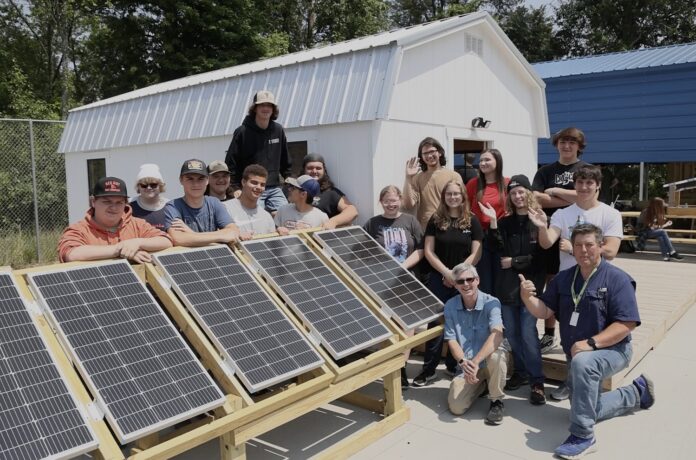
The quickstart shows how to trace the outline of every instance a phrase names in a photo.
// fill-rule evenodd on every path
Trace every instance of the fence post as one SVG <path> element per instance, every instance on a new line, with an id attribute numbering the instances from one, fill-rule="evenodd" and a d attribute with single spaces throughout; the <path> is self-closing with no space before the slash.
<path id="1" fill-rule="evenodd" d="M 36 173 L 35 150 L 35 146 L 33 126 L 33 120 L 29 120 L 30 151 L 31 158 L 32 180 L 32 185 L 34 201 L 35 227 L 36 239 L 37 260 L 40 264 L 42 260 L 41 256 L 40 235 L 39 219 L 37 186 Z"/>

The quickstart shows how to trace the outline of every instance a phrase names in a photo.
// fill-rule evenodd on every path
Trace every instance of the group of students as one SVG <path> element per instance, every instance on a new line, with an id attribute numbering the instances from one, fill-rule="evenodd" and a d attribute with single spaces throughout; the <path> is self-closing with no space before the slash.
<path id="1" fill-rule="evenodd" d="M 448 341 L 447 370 L 454 377 L 450 389 L 450 410 L 461 414 L 469 407 L 462 403 L 464 396 L 471 405 L 471 388 L 481 388 L 477 375 L 495 355 L 504 335 L 514 358 L 515 369 L 504 390 L 513 390 L 530 383 L 530 402 L 538 406 L 546 402 L 541 363 L 542 345 L 555 346 L 554 315 L 547 312 L 560 312 L 550 294 L 543 297 L 546 310 L 540 313 L 534 309 L 541 304 L 534 295 L 554 285 L 552 278 L 560 271 L 564 274 L 578 262 L 573 230 L 591 224 L 597 237 L 597 260 L 610 260 L 616 255 L 622 235 L 621 215 L 597 199 L 602 178 L 601 170 L 578 159 L 586 145 L 583 132 L 575 128 L 566 128 L 552 137 L 560 156 L 557 162 L 540 168 L 531 183 L 525 175 L 504 176 L 502 153 L 492 148 L 480 154 L 478 174 L 465 183 L 459 174 L 446 168 L 445 148 L 431 136 L 420 142 L 416 156 L 407 161 L 403 192 L 395 185 L 386 186 L 378 196 L 384 212 L 367 220 L 363 228 L 406 268 L 413 270 L 445 304 L 445 333 L 427 343 L 422 371 L 413 380 L 413 386 L 424 386 L 435 380 L 444 342 Z M 254 97 L 245 121 L 235 132 L 225 161 L 216 160 L 207 165 L 199 159 L 185 160 L 178 176 L 185 195 L 169 201 L 162 194 L 167 186 L 157 165 L 141 165 L 136 181 L 137 196 L 129 203 L 125 181 L 109 176 L 96 182 L 85 218 L 67 228 L 59 244 L 60 261 L 89 260 L 120 257 L 141 263 L 151 261 L 149 253 L 174 246 L 197 246 L 238 241 L 273 232 L 285 234 L 294 229 L 322 227 L 328 229 L 349 224 L 357 217 L 357 209 L 331 181 L 323 158 L 315 153 L 305 156 L 300 177 L 291 177 L 285 134 L 276 120 L 279 111 L 272 93 L 260 90 Z M 491 408 L 487 420 L 494 424 L 502 422 L 502 391 L 489 385 Z M 653 404 L 646 399 L 647 379 L 630 396 L 643 407 Z M 562 345 L 570 361 L 575 355 L 570 344 L 563 340 L 569 325 L 561 324 Z M 572 294 L 576 312 L 592 274 L 581 273 L 586 283 L 578 295 Z M 535 328 L 538 317 L 547 319 L 545 336 L 540 340 Z M 551 395 L 560 400 L 571 394 L 564 384 Z M 639 324 L 637 314 L 622 319 Z M 402 386 L 410 386 L 403 369 Z M 621 341 L 630 340 L 630 326 Z M 666 257 L 681 258 L 672 250 Z M 657 216 L 653 225 L 664 225 Z M 467 315 L 478 311 L 476 320 Z M 467 334 L 470 328 L 476 339 Z"/>

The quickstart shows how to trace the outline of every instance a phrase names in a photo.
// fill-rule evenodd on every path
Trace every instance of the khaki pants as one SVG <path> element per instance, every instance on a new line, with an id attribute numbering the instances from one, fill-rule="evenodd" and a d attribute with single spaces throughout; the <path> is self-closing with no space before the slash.
<path id="1" fill-rule="evenodd" d="M 475 384 L 469 384 L 460 376 L 453 378 L 450 387 L 448 399 L 449 410 L 456 415 L 460 415 L 466 412 L 470 407 L 475 399 L 483 392 L 486 381 L 489 393 L 488 398 L 491 400 L 498 400 L 504 397 L 503 389 L 505 384 L 507 369 L 507 351 L 499 349 L 494 352 L 485 360 L 486 364 L 485 368 L 479 370 L 477 375 L 479 382 Z"/>

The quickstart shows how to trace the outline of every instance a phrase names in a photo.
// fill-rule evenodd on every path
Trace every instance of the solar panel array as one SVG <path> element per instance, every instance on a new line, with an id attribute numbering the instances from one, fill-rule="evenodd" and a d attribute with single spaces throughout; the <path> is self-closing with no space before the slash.
<path id="1" fill-rule="evenodd" d="M 126 261 L 115 261 L 85 267 L 29 274 L 29 281 L 38 298 L 46 306 L 48 314 L 73 357 L 74 361 L 121 442 L 128 442 L 224 404 L 224 396 L 198 361 L 144 285 Z"/>
<path id="2" fill-rule="evenodd" d="M 272 284 L 311 330 L 317 339 L 331 354 L 334 358 L 339 359 L 387 339 L 391 335 L 388 329 L 302 241 L 297 235 L 260 240 L 243 242 L 242 246 L 269 283 Z"/>
<path id="3" fill-rule="evenodd" d="M 185 304 L 250 392 L 255 392 L 321 366 L 324 360 L 253 278 L 251 274 L 225 245 L 211 248 L 203 248 L 173 253 L 155 255 L 155 262 L 161 266 L 174 289 Z"/>
<path id="4" fill-rule="evenodd" d="M 92 432 L 77 406 L 26 307 L 11 274 L 0 271 L 0 459 L 14 460 L 19 459 L 67 458 L 94 450 L 98 446 Z"/>
<path id="5" fill-rule="evenodd" d="M 378 299 L 385 312 L 394 319 L 405 329 L 411 329 L 434 320 L 442 315 L 444 304 L 407 270 L 402 267 L 385 249 L 360 227 L 350 227 L 341 229 L 323 231 L 314 233 L 313 236 L 356 281 Z"/>

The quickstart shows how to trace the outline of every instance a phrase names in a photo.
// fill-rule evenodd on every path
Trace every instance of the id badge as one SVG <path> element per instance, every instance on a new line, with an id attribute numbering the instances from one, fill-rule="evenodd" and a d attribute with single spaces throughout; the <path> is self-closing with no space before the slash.
<path id="1" fill-rule="evenodd" d="M 579 316 L 579 312 L 574 311 L 572 314 L 569 322 L 570 326 L 574 326 L 573 327 L 577 326 L 577 324 Z"/>

